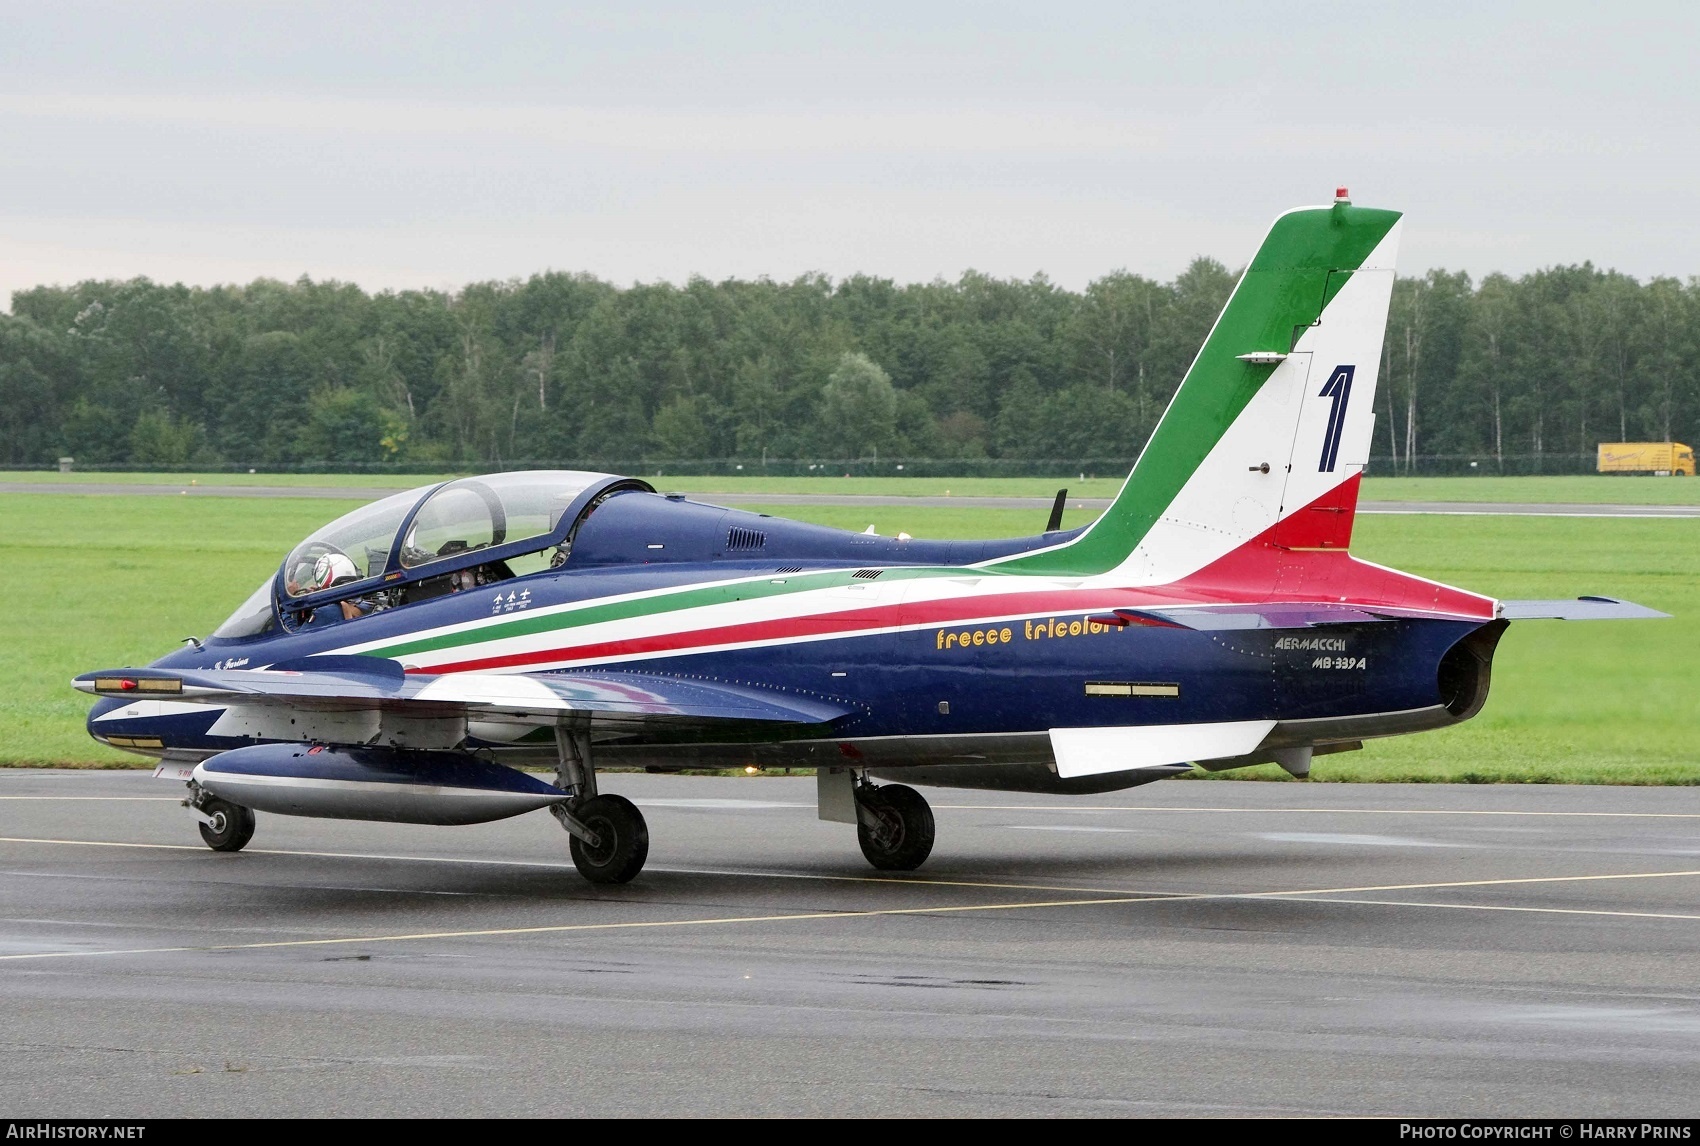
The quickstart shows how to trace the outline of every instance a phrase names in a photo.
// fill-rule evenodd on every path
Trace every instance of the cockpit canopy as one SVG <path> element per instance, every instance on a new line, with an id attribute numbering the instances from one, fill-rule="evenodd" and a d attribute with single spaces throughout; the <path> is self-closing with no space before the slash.
<path id="1" fill-rule="evenodd" d="M 396 494 L 352 511 L 314 532 L 290 553 L 284 564 L 283 589 L 288 596 L 298 598 L 331 588 L 336 584 L 382 576 L 386 568 L 396 535 L 413 508 L 435 487 L 427 486 Z"/>
<path id="2" fill-rule="evenodd" d="M 431 494 L 414 517 L 400 548 L 399 561 L 402 568 L 414 569 L 448 556 L 554 534 L 571 503 L 594 482 L 606 479 L 607 475 L 560 471 L 530 471 L 461 479 L 444 485 Z"/>
<path id="3" fill-rule="evenodd" d="M 231 638 L 255 635 L 269 628 L 274 608 L 309 610 L 352 593 L 383 591 L 382 608 L 434 595 L 426 585 L 441 580 L 446 592 L 455 574 L 476 566 L 480 576 L 518 577 L 563 562 L 574 526 L 602 495 L 624 489 L 651 490 L 645 482 L 586 471 L 523 471 L 466 478 L 398 493 L 357 509 L 320 528 L 293 549 L 278 572 L 212 635 Z"/>

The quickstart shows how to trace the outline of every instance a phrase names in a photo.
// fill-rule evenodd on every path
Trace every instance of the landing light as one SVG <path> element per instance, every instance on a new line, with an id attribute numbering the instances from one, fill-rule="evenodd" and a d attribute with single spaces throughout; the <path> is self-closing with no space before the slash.
<path id="1" fill-rule="evenodd" d="M 744 770 L 746 775 L 758 775 L 762 770 L 760 767 L 753 765 L 747 765 Z"/>
<path id="2" fill-rule="evenodd" d="M 175 678 L 163 678 L 97 677 L 94 682 L 94 688 L 97 693 L 160 692 L 179 693 L 183 691 L 182 680 Z"/>

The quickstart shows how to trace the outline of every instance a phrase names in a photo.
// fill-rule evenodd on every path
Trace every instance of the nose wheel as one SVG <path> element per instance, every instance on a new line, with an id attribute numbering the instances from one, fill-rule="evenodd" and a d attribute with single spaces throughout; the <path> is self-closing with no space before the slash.
<path id="1" fill-rule="evenodd" d="M 206 797 L 196 807 L 206 818 L 198 824 L 200 834 L 206 844 L 215 851 L 232 852 L 240 851 L 251 839 L 255 830 L 255 815 L 251 809 L 214 797 Z"/>
<path id="2" fill-rule="evenodd" d="M 935 842 L 935 821 L 929 805 L 919 792 L 905 785 L 892 784 L 877 786 L 859 783 L 855 792 L 857 807 L 858 841 L 865 858 L 878 870 L 907 871 L 917 869 L 929 856 Z"/>

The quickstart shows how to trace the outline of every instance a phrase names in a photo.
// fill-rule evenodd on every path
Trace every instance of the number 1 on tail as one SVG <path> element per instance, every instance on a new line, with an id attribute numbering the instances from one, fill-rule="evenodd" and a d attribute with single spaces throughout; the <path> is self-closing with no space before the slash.
<path id="1" fill-rule="evenodd" d="M 1332 399 L 1332 407 L 1329 416 L 1320 458 L 1319 472 L 1334 472 L 1345 425 L 1345 419 L 1355 371 L 1355 365 L 1341 365 L 1336 367 L 1318 396 Z"/>

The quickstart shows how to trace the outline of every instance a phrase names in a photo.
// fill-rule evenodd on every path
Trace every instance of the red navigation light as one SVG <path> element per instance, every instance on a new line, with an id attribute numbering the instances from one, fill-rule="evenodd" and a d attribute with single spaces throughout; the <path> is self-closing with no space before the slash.
<path id="1" fill-rule="evenodd" d="M 127 678 L 120 680 L 118 688 L 122 691 L 135 691 L 139 686 L 136 680 Z"/>
<path id="2" fill-rule="evenodd" d="M 1338 186 L 1335 192 L 1335 199 L 1337 202 L 1349 200 L 1349 191 L 1347 187 L 1343 186 Z"/>

